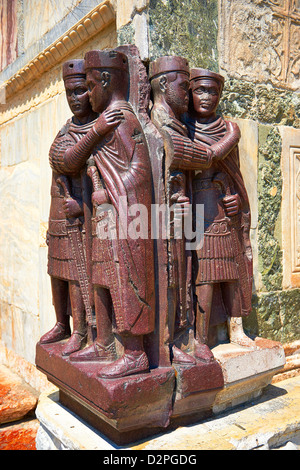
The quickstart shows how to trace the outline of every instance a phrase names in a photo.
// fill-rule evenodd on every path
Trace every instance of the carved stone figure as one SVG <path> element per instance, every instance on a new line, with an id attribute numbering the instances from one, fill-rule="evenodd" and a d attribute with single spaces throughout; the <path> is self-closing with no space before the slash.
<path id="1" fill-rule="evenodd" d="M 87 275 L 86 254 L 84 250 L 85 243 L 84 208 L 84 198 L 83 193 L 87 191 L 87 177 L 81 166 L 69 168 L 65 153 L 67 149 L 75 145 L 93 126 L 97 115 L 92 109 L 90 104 L 87 90 L 83 60 L 78 59 L 66 62 L 63 66 L 63 76 L 68 103 L 73 114 L 55 138 L 50 150 L 50 163 L 52 170 L 51 202 L 47 240 L 49 248 L 48 253 L 48 273 L 51 277 L 52 293 L 57 322 L 53 328 L 40 339 L 40 343 L 49 343 L 56 342 L 69 337 L 71 333 L 69 319 L 71 314 L 73 318 L 73 331 L 71 337 L 64 347 L 61 354 L 68 355 L 80 349 L 85 343 L 87 330 L 86 323 L 91 323 L 92 318 L 89 293 L 86 287 Z"/>
<path id="2" fill-rule="evenodd" d="M 164 56 L 151 63 L 149 71 L 149 77 L 151 84 L 154 104 L 151 113 L 151 118 L 164 137 L 166 145 L 166 173 L 168 202 L 170 206 L 177 203 L 183 207 L 190 202 L 188 191 L 189 185 L 188 179 L 189 175 L 184 173 L 184 169 L 188 172 L 192 166 L 191 160 L 201 167 L 209 164 L 212 152 L 201 149 L 198 145 L 194 145 L 188 137 L 187 128 L 180 119 L 188 109 L 189 97 L 189 68 L 187 60 L 178 56 Z M 173 343 L 177 333 L 186 327 L 193 321 L 188 318 L 192 308 L 191 301 L 191 255 L 185 251 L 185 239 L 176 239 L 172 237 L 170 241 L 169 268 L 169 285 L 175 289 L 175 305 L 173 312 L 169 311 L 170 342 Z M 172 360 L 177 363 L 195 364 L 195 360 L 191 355 L 186 353 L 173 344 L 172 349 Z"/>
<path id="3" fill-rule="evenodd" d="M 204 243 L 202 248 L 197 251 L 197 261 L 195 281 L 195 288 L 197 300 L 196 317 L 196 337 L 199 342 L 207 344 L 209 328 L 209 324 L 214 297 L 220 288 L 221 296 L 229 321 L 230 340 L 246 346 L 254 346 L 253 341 L 244 334 L 242 324 L 241 317 L 249 314 L 251 310 L 252 278 L 252 254 L 249 236 L 250 224 L 250 209 L 247 194 L 239 166 L 239 157 L 237 144 L 240 136 L 240 131 L 236 124 L 226 121 L 216 114 L 224 83 L 224 77 L 211 71 L 202 69 L 191 69 L 191 87 L 192 95 L 191 112 L 186 121 L 191 139 L 208 148 L 213 149 L 215 156 L 210 167 L 196 172 L 193 182 L 193 205 L 204 204 Z M 228 145 L 225 150 L 224 138 Z"/>
<path id="4" fill-rule="evenodd" d="M 183 119 L 184 114 L 188 111 L 189 99 L 189 81 L 190 73 L 188 64 L 185 58 L 174 56 L 166 56 L 158 59 L 150 65 L 150 78 L 152 87 L 154 102 L 152 113 L 153 120 L 169 142 L 166 159 L 167 180 L 169 185 L 169 198 L 171 202 L 176 202 L 183 206 L 192 201 L 191 183 L 192 179 L 192 170 L 203 171 L 210 168 L 216 160 L 222 158 L 232 148 L 232 141 L 236 143 L 239 138 L 231 128 L 219 144 L 218 148 L 214 145 L 210 147 L 195 139 L 191 139 Z M 170 262 L 178 269 L 177 282 L 177 289 L 185 293 L 181 297 L 192 300 L 190 291 L 191 285 L 191 254 L 185 251 L 185 243 L 174 239 L 172 253 Z M 208 346 L 200 338 L 196 330 L 194 355 L 205 361 L 213 361 L 213 356 Z M 175 347 L 173 351 L 175 361 L 180 363 L 188 362 L 188 358 Z M 181 318 L 187 318 L 188 305 L 186 301 L 185 304 L 181 304 Z M 176 187 L 176 192 L 172 191 L 172 187 Z"/>
<path id="5" fill-rule="evenodd" d="M 129 82 L 127 56 L 117 51 L 89 51 L 85 57 L 85 65 L 92 106 L 96 112 L 121 110 L 123 117 L 121 124 L 94 150 L 94 164 L 90 167 L 89 172 L 92 178 L 94 190 L 92 197 L 94 206 L 92 255 L 93 265 L 92 279 L 95 295 L 95 308 L 97 323 L 97 338 L 91 346 L 71 357 L 71 361 L 86 361 L 93 360 L 113 362 L 99 369 L 99 376 L 107 378 L 115 378 L 149 371 L 149 365 L 143 342 L 144 336 L 154 331 L 155 311 L 153 248 L 150 231 L 151 197 L 151 175 L 149 155 L 142 129 L 127 98 Z M 142 204 L 147 210 L 143 238 L 133 239 L 127 231 L 134 218 L 130 210 L 132 205 Z M 115 344 L 115 334 L 120 337 L 125 353 L 117 359 Z M 100 228 L 106 223 L 113 235 L 104 239 Z M 85 155 L 83 148 L 80 155 Z"/>
<path id="6" fill-rule="evenodd" d="M 259 338 L 251 339 L 243 332 L 242 317 L 251 311 L 252 254 L 249 236 L 250 212 L 247 194 L 239 166 L 238 143 L 241 135 L 238 126 L 216 115 L 224 80 L 219 74 L 203 69 L 190 69 L 186 59 L 178 56 L 164 56 L 149 64 L 149 77 L 135 45 L 122 45 L 113 50 L 95 50 L 87 52 L 84 60 L 67 61 L 63 66 L 63 76 L 68 100 L 73 116 L 59 132 L 50 148 L 50 162 L 53 172 L 48 236 L 49 252 L 48 272 L 51 278 L 56 324 L 49 332 L 43 335 L 36 347 L 36 365 L 59 389 L 59 401 L 118 444 L 123 445 L 174 425 L 194 422 L 232 405 L 232 395 L 240 402 L 258 394 L 284 362 L 284 352 L 281 344 Z M 170 230 L 167 236 L 153 231 L 153 206 L 169 210 L 171 217 L 165 219 Z M 229 339 L 215 348 L 210 336 L 227 319 L 229 327 Z M 203 221 L 202 244 L 192 244 L 199 228 L 199 220 Z M 73 332 L 70 327 L 70 313 L 73 318 Z M 150 96 L 153 103 L 150 120 Z M 256 363 L 255 371 L 247 364 Z"/>

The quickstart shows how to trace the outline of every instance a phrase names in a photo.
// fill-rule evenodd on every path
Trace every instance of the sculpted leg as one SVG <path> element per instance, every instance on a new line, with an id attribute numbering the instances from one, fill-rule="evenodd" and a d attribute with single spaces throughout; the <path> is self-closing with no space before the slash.
<path id="1" fill-rule="evenodd" d="M 75 362 L 76 361 L 80 362 L 87 361 L 99 361 L 108 362 L 113 361 L 116 357 L 116 353 L 114 340 L 114 336 L 112 332 L 112 303 L 110 294 L 108 290 L 97 285 L 94 289 L 95 309 L 96 313 L 97 329 L 97 337 L 94 343 L 81 351 L 70 356 L 70 360 Z"/>
<path id="2" fill-rule="evenodd" d="M 69 285 L 70 298 L 73 321 L 73 331 L 71 336 L 67 343 L 64 347 L 62 351 L 62 355 L 66 356 L 71 354 L 81 349 L 84 344 L 85 344 L 87 331 L 84 305 L 80 288 L 79 284 L 76 282 L 71 282 L 70 280 Z"/>
<path id="3" fill-rule="evenodd" d="M 51 278 L 51 282 L 53 302 L 54 307 L 56 315 L 56 323 L 54 327 L 48 332 L 41 337 L 40 343 L 44 344 L 49 343 L 60 341 L 70 336 L 69 314 L 67 314 L 68 306 L 69 291 L 68 286 L 68 282 L 64 280 L 52 277 Z"/>
<path id="4" fill-rule="evenodd" d="M 241 308 L 240 296 L 238 290 L 237 283 L 233 282 L 229 282 L 222 285 L 222 292 L 223 300 L 228 316 L 228 330 L 230 342 L 235 343 L 241 346 L 250 347 L 252 348 L 255 347 L 255 342 L 245 334 L 243 327 L 242 317 L 240 316 Z"/>
<path id="5" fill-rule="evenodd" d="M 208 339 L 209 324 L 212 304 L 213 292 L 214 291 L 212 282 L 211 284 L 204 284 L 196 286 L 197 306 L 195 332 L 195 356 L 200 359 L 206 362 L 210 362 L 214 360 L 214 357 L 210 349 L 207 345 Z"/>

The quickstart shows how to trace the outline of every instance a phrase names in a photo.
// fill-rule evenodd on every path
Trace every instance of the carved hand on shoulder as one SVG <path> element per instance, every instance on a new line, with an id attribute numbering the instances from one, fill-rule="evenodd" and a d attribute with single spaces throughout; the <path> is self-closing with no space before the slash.
<path id="1" fill-rule="evenodd" d="M 240 129 L 238 125 L 235 123 L 231 121 L 227 121 L 226 123 L 227 127 L 227 132 L 231 132 L 230 133 L 235 135 L 238 141 L 240 139 L 241 135 Z"/>
<path id="2" fill-rule="evenodd" d="M 124 118 L 124 116 L 121 110 L 115 109 L 116 110 L 111 110 L 105 111 L 100 115 L 95 124 L 94 128 L 97 134 L 102 137 L 109 133 L 111 131 L 115 129 L 121 122 Z"/>
<path id="3" fill-rule="evenodd" d="M 66 216 L 69 218 L 74 218 L 83 215 L 82 208 L 78 202 L 75 199 L 71 198 L 64 198 L 63 204 L 63 208 Z"/>
<path id="4" fill-rule="evenodd" d="M 236 123 L 228 121 L 226 123 L 227 131 L 224 137 L 217 142 L 211 146 L 211 149 L 214 153 L 214 158 L 217 160 L 221 160 L 226 157 L 229 152 L 237 145 L 240 139 L 241 135 L 239 127 Z"/>

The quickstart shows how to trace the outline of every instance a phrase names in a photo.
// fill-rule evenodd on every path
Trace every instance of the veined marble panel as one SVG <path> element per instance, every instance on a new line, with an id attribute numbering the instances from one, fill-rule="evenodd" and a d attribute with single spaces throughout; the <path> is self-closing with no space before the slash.
<path id="1" fill-rule="evenodd" d="M 283 178 L 282 207 L 282 230 L 283 252 L 283 288 L 296 287 L 300 287 L 300 130 L 289 127 L 281 126 L 280 129 L 282 140 L 282 174 Z"/>

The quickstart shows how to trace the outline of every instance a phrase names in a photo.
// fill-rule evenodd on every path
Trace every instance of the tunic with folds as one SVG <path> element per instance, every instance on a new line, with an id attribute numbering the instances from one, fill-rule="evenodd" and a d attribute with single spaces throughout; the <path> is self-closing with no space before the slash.
<path id="1" fill-rule="evenodd" d="M 235 281 L 238 283 L 238 290 L 240 295 L 242 308 L 241 315 L 248 315 L 251 310 L 252 276 L 252 256 L 250 243 L 245 244 L 245 239 L 249 239 L 250 221 L 250 210 L 248 198 L 239 166 L 239 157 L 238 148 L 236 145 L 223 160 L 214 161 L 209 169 L 196 173 L 193 182 L 193 204 L 204 204 L 204 242 L 202 248 L 197 251 L 198 267 L 197 265 L 196 285 L 207 283 Z M 220 117 L 210 124 L 203 124 L 191 119 L 187 119 L 189 134 L 192 140 L 209 147 L 224 137 L 227 131 L 226 122 Z M 240 204 L 239 213 L 232 217 L 228 217 L 225 211 L 223 200 L 225 196 L 233 195 L 238 194 L 240 198 Z"/>
<path id="2" fill-rule="evenodd" d="M 67 149 L 74 146 L 91 129 L 95 122 L 93 121 L 84 125 L 75 125 L 70 118 L 65 125 L 58 133 L 50 149 L 49 158 L 52 170 L 51 201 L 49 220 L 48 237 L 48 275 L 70 281 L 78 281 L 78 275 L 70 241 L 67 231 L 67 223 L 71 225 L 76 224 L 81 232 L 84 233 L 84 218 L 80 217 L 76 219 L 67 219 L 63 207 L 63 203 L 65 195 L 64 191 L 58 180 L 62 175 L 66 176 L 71 191 L 71 195 L 81 206 L 83 198 L 83 191 L 86 190 L 87 177 L 86 172 L 82 167 L 78 168 L 78 172 L 70 171 L 64 161 L 64 155 Z"/>
<path id="3" fill-rule="evenodd" d="M 150 333 L 154 330 L 155 314 L 154 269 L 153 243 L 151 236 L 151 216 L 152 186 L 151 169 L 148 149 L 141 126 L 130 104 L 124 101 L 117 101 L 109 109 L 121 109 L 125 120 L 97 146 L 93 155 L 101 180 L 101 184 L 105 189 L 108 195 L 108 204 L 103 204 L 94 210 L 93 219 L 92 274 L 93 284 L 109 289 L 112 299 L 114 313 L 113 317 L 114 331 L 120 334 L 143 335 Z M 135 210 L 131 212 L 131 208 L 135 204 L 143 205 L 145 219 L 139 218 L 145 224 L 142 228 L 142 237 L 134 238 L 128 229 L 130 225 L 139 215 Z M 104 238 L 105 226 L 110 228 L 111 237 Z"/>

